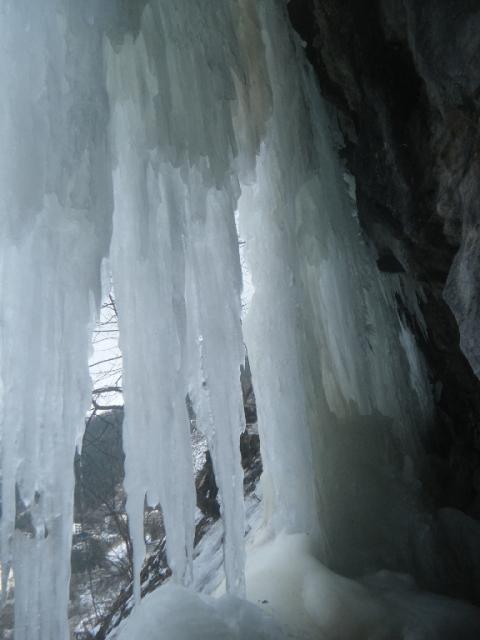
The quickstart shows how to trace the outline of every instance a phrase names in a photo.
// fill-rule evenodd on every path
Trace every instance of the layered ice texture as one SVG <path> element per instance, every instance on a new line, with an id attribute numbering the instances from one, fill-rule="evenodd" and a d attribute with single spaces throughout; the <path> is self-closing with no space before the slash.
<path id="1" fill-rule="evenodd" d="M 330 613 L 324 602 L 330 588 L 342 596 L 331 603 L 339 621 L 342 611 L 368 601 L 374 626 L 390 617 L 373 603 L 382 586 L 357 587 L 338 577 L 322 581 L 314 570 L 318 558 L 340 573 L 358 576 L 385 568 L 435 579 L 437 558 L 429 547 L 430 517 L 422 504 L 420 479 L 424 465 L 422 440 L 431 425 L 433 401 L 423 359 L 408 325 L 408 315 L 422 325 L 416 288 L 400 275 L 381 275 L 355 215 L 354 185 L 337 158 L 340 141 L 281 0 L 145 0 L 137 3 L 66 0 L 0 0 L 0 80 L 5 96 L 0 108 L 2 151 L 0 162 L 0 395 L 2 494 L 1 546 L 3 594 L 11 567 L 15 581 L 15 640 L 60 640 L 68 637 L 67 609 L 75 447 L 79 445 L 89 401 L 88 357 L 90 333 L 101 298 L 101 264 L 108 257 L 115 287 L 124 366 L 126 485 L 135 567 L 134 593 L 140 603 L 140 572 L 144 555 L 143 505 L 161 503 L 166 529 L 168 559 L 175 584 L 139 605 L 122 637 L 281 637 L 275 623 L 239 598 L 245 597 L 245 525 L 239 439 L 244 426 L 240 373 L 246 343 L 255 387 L 264 466 L 265 535 L 274 542 L 284 536 L 307 536 L 314 551 L 297 555 L 311 560 L 312 576 L 302 573 L 299 611 L 311 610 L 313 637 L 348 637 L 317 618 Z M 224 528 L 224 573 L 228 595 L 221 602 L 195 596 L 191 590 L 195 500 L 186 395 L 211 450 Z M 253 287 L 243 325 L 241 321 L 242 261 Z M 349 637 L 369 637 L 369 615 L 364 613 Z M 156 636 L 159 610 L 167 630 Z M 286 544 L 280 548 L 295 558 L 295 551 Z M 238 236 L 245 242 L 241 261 Z M 256 619 L 255 636 L 248 618 Z"/>
<path id="2" fill-rule="evenodd" d="M 102 257 L 108 252 L 111 224 L 111 176 L 107 137 L 108 107 L 103 69 L 97 62 L 102 50 L 102 34 L 89 25 L 82 9 L 72 2 L 14 0 L 0 3 L 0 80 L 2 84 L 0 178 L 0 403 L 2 498 L 1 539 L 2 591 L 4 595 L 11 566 L 15 577 L 15 640 L 68 638 L 67 612 L 74 483 L 73 456 L 83 434 L 85 413 L 90 403 L 90 383 L 86 360 L 91 343 L 90 326 L 100 295 L 99 270 Z"/>

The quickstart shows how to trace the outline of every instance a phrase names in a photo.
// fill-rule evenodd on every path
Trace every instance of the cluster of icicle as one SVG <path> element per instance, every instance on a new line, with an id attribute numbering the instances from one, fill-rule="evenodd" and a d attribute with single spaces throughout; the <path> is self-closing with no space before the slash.
<path id="1" fill-rule="evenodd" d="M 290 29 L 282 0 L 146 0 L 134 4 L 111 0 L 0 0 L 0 82 L 4 98 L 0 107 L 0 404 L 2 493 L 1 556 L 4 595 L 10 568 L 15 578 L 15 640 L 60 640 L 68 637 L 67 613 L 75 448 L 80 446 L 90 387 L 87 364 L 91 328 L 101 300 L 101 272 L 108 258 L 114 282 L 124 360 L 126 487 L 135 566 L 135 597 L 140 598 L 140 571 L 144 555 L 143 505 L 161 503 L 166 529 L 168 558 L 175 580 L 188 586 L 192 579 L 195 498 L 186 397 L 191 397 L 200 429 L 207 435 L 219 491 L 224 529 L 224 565 L 228 591 L 244 594 L 244 547 L 243 482 L 238 441 L 244 422 L 239 372 L 246 341 L 256 387 L 264 466 L 272 484 L 272 527 L 340 538 L 338 519 L 348 506 L 332 504 L 330 453 L 362 426 L 351 427 L 358 416 L 379 415 L 391 417 L 389 428 L 414 464 L 418 443 L 410 422 L 428 423 L 430 403 L 422 362 L 406 324 L 396 315 L 396 293 L 415 311 L 416 297 L 396 275 L 387 282 L 377 273 L 373 255 L 361 236 L 352 199 L 335 151 L 337 145 L 300 42 Z M 255 290 L 243 328 L 241 321 L 242 276 L 238 234 L 246 241 L 245 257 Z M 377 433 L 364 436 L 365 448 L 382 446 Z"/>

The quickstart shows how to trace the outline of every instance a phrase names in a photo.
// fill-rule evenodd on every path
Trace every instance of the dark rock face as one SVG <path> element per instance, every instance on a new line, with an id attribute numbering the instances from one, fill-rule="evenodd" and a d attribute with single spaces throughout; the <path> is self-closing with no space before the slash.
<path id="1" fill-rule="evenodd" d="M 480 91 L 480 11 L 477 1 L 429 0 L 424 2 L 391 0 L 375 2 L 348 0 L 291 0 L 288 6 L 293 23 L 307 43 L 307 53 L 319 75 L 323 93 L 337 106 L 346 144 L 345 156 L 350 169 L 357 179 L 357 197 L 363 222 L 379 248 L 391 249 L 400 262 L 411 269 L 419 280 L 443 287 L 454 256 L 460 245 L 464 219 L 478 212 L 479 187 L 475 178 L 480 167 L 478 126 Z"/>
<path id="2" fill-rule="evenodd" d="M 425 340 L 412 318 L 408 319 L 427 360 L 437 399 L 436 427 L 427 447 L 437 470 L 433 493 L 437 506 L 451 506 L 478 517 L 480 454 L 480 383 L 471 366 L 480 371 L 480 337 L 474 331 L 480 324 L 480 125 L 480 4 L 475 0 L 292 0 L 287 4 L 292 23 L 306 44 L 306 52 L 318 75 L 323 94 L 335 107 L 345 140 L 344 157 L 347 167 L 355 177 L 360 221 L 378 251 L 378 268 L 388 273 L 404 271 L 423 288 L 425 296 L 422 306 L 429 334 Z"/>

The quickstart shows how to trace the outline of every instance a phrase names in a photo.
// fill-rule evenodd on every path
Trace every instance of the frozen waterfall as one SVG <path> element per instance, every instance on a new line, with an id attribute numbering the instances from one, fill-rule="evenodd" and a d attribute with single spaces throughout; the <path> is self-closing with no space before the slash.
<path id="1" fill-rule="evenodd" d="M 124 362 L 126 485 L 135 570 L 135 600 L 140 604 L 140 573 L 145 553 L 143 526 L 144 504 L 161 504 L 165 523 L 168 559 L 175 584 L 155 597 L 157 610 L 167 613 L 181 601 L 191 617 L 185 637 L 275 638 L 262 612 L 240 601 L 261 583 L 258 563 L 252 570 L 244 546 L 245 523 L 239 437 L 245 427 L 240 379 L 246 344 L 256 391 L 264 470 L 265 538 L 294 555 L 306 560 L 307 552 L 343 575 L 363 575 L 385 569 L 415 574 L 418 568 L 410 537 L 429 523 L 420 493 L 424 459 L 422 440 L 431 425 L 433 399 L 423 359 L 397 300 L 422 324 L 418 301 L 421 294 L 405 277 L 380 274 L 356 216 L 353 182 L 337 158 L 341 140 L 306 61 L 301 43 L 289 25 L 283 0 L 146 0 L 130 3 L 117 0 L 0 0 L 0 81 L 4 94 L 0 110 L 2 150 L 0 164 L 0 405 L 2 513 L 1 532 L 2 594 L 11 571 L 15 582 L 15 640 L 60 640 L 69 637 L 67 614 L 73 499 L 73 456 L 81 441 L 90 390 L 88 371 L 89 340 L 101 298 L 101 269 L 108 261 L 114 281 Z M 221 505 L 226 599 L 199 602 L 191 590 L 195 503 L 187 393 L 211 451 Z M 297 577 L 319 634 L 322 627 L 315 598 L 325 596 L 319 574 Z M 254 291 L 245 320 L 241 322 L 242 274 L 238 235 L 245 241 L 244 256 Z M 436 560 L 421 534 L 413 546 L 422 553 L 424 574 Z M 324 578 L 360 609 L 358 589 Z M 147 613 L 136 629 L 156 628 Z M 213 610 L 217 633 L 207 623 Z M 245 622 L 248 616 L 259 620 L 253 628 Z M 357 628 L 369 629 L 365 615 Z M 239 624 L 223 626 L 230 615 Z"/>

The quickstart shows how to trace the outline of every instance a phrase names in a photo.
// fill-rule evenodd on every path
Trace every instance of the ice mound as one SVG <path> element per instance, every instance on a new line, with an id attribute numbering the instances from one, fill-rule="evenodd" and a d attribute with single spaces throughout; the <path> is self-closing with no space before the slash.
<path id="1" fill-rule="evenodd" d="M 286 637 L 274 620 L 257 606 L 233 596 L 224 596 L 218 599 L 204 596 L 174 584 L 166 584 L 144 598 L 121 627 L 117 640 L 268 640 L 281 640 Z"/>
<path id="2" fill-rule="evenodd" d="M 384 571 L 357 581 L 341 576 L 331 571 L 315 558 L 315 546 L 308 535 L 281 535 L 254 548 L 247 559 L 247 597 L 263 608 L 287 630 L 288 637 L 316 640 L 429 640 L 474 640 L 480 636 L 480 610 L 464 602 L 418 590 L 409 576 Z"/>

